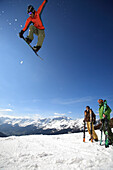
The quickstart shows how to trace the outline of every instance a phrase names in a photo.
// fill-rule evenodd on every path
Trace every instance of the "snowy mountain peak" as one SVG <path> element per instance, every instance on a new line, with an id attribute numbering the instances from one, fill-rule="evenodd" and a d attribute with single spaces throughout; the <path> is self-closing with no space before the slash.
<path id="1" fill-rule="evenodd" d="M 0 116 L 0 129 L 2 129 L 1 133 L 2 132 L 8 135 L 14 135 L 31 134 L 53 134 L 60 133 L 77 132 L 82 130 L 82 119 L 80 119 L 72 120 L 72 119 L 65 116 L 56 116 L 52 118 L 44 118 L 34 119 L 30 118 L 14 117 L 2 116 L 1 118 Z"/>

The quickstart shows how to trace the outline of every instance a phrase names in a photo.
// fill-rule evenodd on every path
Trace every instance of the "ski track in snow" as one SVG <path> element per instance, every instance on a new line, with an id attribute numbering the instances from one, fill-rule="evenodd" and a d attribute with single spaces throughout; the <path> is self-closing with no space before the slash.
<path id="1" fill-rule="evenodd" d="M 92 170 L 113 170 L 113 146 L 108 147 L 110 148 L 105 148 L 105 145 L 101 146 L 100 147 L 99 142 L 96 142 L 92 143 L 88 141 L 89 137 L 89 133 L 86 133 L 86 141 L 85 143 L 81 142 L 83 141 L 83 134 L 81 133 L 77 133 L 73 134 L 69 134 L 52 136 L 38 135 L 25 136 L 15 137 L 15 136 L 4 138 L 0 138 L 0 170 L 85 170 L 83 169 Z M 100 131 L 96 131 L 98 135 L 99 137 L 100 135 Z"/>

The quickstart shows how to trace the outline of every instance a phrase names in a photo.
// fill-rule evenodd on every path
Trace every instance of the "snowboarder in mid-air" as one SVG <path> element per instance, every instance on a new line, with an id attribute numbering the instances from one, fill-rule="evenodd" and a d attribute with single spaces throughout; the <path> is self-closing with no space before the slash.
<path id="1" fill-rule="evenodd" d="M 25 41 L 29 44 L 31 43 L 34 38 L 33 34 L 36 34 L 38 36 L 38 40 L 37 45 L 33 47 L 33 50 L 36 52 L 40 51 L 39 50 L 42 46 L 45 36 L 45 27 L 44 27 L 41 19 L 40 16 L 44 7 L 48 0 L 44 0 L 42 4 L 40 6 L 37 11 L 36 11 L 32 5 L 29 5 L 27 9 L 27 13 L 29 14 L 29 18 L 26 20 L 25 27 L 21 30 L 19 34 L 20 38 L 24 38 Z M 24 32 L 28 29 L 29 26 L 29 34 L 25 39 L 23 36 Z M 32 23 L 33 23 L 33 25 L 29 25 Z"/>

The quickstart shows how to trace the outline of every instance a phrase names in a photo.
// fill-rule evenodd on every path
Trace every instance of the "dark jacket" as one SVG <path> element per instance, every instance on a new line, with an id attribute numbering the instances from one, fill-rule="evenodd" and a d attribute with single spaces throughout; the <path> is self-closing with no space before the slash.
<path id="1" fill-rule="evenodd" d="M 84 119 L 86 122 L 90 122 L 90 110 L 87 111 L 86 109 L 84 112 Z M 96 116 L 92 110 L 92 120 L 95 125 L 96 120 Z"/>

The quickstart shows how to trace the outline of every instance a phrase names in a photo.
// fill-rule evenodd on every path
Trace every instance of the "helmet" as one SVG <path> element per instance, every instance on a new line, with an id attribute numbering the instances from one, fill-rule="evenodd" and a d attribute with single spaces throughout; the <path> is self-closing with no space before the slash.
<path id="1" fill-rule="evenodd" d="M 31 5 L 29 5 L 27 9 L 27 13 L 31 13 L 30 12 L 34 13 L 35 11 L 34 7 Z"/>
<path id="2" fill-rule="evenodd" d="M 100 99 L 98 101 L 99 104 L 103 103 L 103 101 L 104 100 Z"/>

